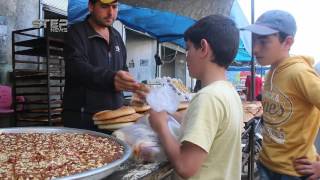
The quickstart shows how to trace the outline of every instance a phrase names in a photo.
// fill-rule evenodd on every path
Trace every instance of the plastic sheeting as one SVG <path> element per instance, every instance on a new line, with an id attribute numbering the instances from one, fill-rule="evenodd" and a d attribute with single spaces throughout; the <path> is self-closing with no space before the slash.
<path id="1" fill-rule="evenodd" d="M 245 27 L 249 25 L 249 23 L 239 4 L 237 0 L 235 0 L 231 9 L 230 15 L 231 19 L 232 19 L 236 22 L 237 26 L 239 29 Z M 246 53 L 243 58 L 248 58 L 249 55 L 250 56 L 251 52 L 251 47 L 252 49 L 251 42 L 251 32 L 249 31 L 240 31 L 240 38 L 242 42 L 241 42 L 242 44 L 240 44 L 239 49 L 246 48 L 243 50 L 247 51 L 244 53 Z M 243 45 L 243 48 L 242 46 Z M 249 57 L 250 58 L 252 57 Z"/>
<path id="2" fill-rule="evenodd" d="M 184 31 L 193 24 L 195 23 L 195 20 L 184 16 L 180 16 L 176 14 L 168 12 L 147 8 L 138 7 L 134 7 L 124 4 L 120 4 L 119 9 L 118 18 L 123 24 L 132 29 L 148 34 L 156 39 L 160 42 L 173 42 L 184 48 L 184 43 L 182 39 Z M 84 20 L 88 13 L 88 0 L 69 0 L 68 13 L 68 18 L 69 24 L 73 24 L 80 21 Z"/>

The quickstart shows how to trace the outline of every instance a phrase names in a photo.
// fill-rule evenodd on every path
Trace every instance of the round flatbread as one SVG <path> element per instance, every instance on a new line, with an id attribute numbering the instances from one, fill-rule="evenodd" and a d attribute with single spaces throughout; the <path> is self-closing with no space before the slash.
<path id="1" fill-rule="evenodd" d="M 137 113 L 142 113 L 147 111 L 150 110 L 150 106 L 148 105 L 144 105 L 142 106 L 132 106 L 135 110 Z"/>
<path id="2" fill-rule="evenodd" d="M 104 120 L 113 119 L 115 118 L 124 116 L 136 113 L 136 112 L 132 107 L 126 106 L 124 106 L 120 108 L 112 111 L 111 110 L 107 110 L 99 112 L 93 115 L 93 120 Z"/>
<path id="3" fill-rule="evenodd" d="M 189 104 L 190 103 L 184 102 L 183 102 L 179 104 L 178 107 L 178 111 L 183 110 L 188 108 Z"/>
<path id="4" fill-rule="evenodd" d="M 124 123 L 120 123 L 112 124 L 102 125 L 98 125 L 98 128 L 101 129 L 111 130 L 115 130 L 129 126 L 134 124 L 134 122 L 128 122 Z"/>
<path id="5" fill-rule="evenodd" d="M 97 125 L 112 124 L 121 123 L 130 122 L 134 122 L 138 120 L 140 118 L 144 116 L 144 115 L 136 113 L 129 115 L 116 118 L 107 120 L 94 121 L 94 124 Z"/>

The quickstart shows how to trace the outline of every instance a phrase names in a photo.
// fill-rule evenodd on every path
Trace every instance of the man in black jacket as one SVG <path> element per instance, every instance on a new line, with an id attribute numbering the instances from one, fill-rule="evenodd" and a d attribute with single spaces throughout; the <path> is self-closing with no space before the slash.
<path id="1" fill-rule="evenodd" d="M 126 49 L 120 35 L 112 26 L 113 22 L 117 18 L 118 8 L 118 4 L 117 0 L 89 0 L 89 8 L 90 14 L 85 21 L 72 25 L 68 30 L 66 38 L 65 58 L 66 62 L 66 79 L 64 92 L 63 113 L 63 121 L 65 126 L 68 127 L 96 130 L 92 119 L 92 115 L 99 111 L 107 109 L 117 109 L 123 105 L 123 90 L 135 92 L 140 86 L 129 73 L 126 63 Z"/>

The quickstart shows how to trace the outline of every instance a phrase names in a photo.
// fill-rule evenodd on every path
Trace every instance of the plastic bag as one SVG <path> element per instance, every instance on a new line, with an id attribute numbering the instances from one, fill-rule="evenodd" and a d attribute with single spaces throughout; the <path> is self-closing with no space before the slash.
<path id="1" fill-rule="evenodd" d="M 192 95 L 189 91 L 187 87 L 183 84 L 181 80 L 175 78 L 165 77 L 161 77 L 163 78 L 158 78 L 148 81 L 149 85 L 151 86 L 151 90 L 149 94 L 147 95 L 146 99 L 151 108 L 158 112 L 162 111 L 166 111 L 170 113 L 174 113 L 177 109 L 178 106 L 180 102 L 190 102 L 192 98 Z"/>
<path id="2" fill-rule="evenodd" d="M 168 160 L 163 149 L 161 146 L 158 136 L 152 129 L 150 126 L 148 118 L 150 116 L 145 116 L 139 120 L 136 124 L 114 131 L 113 135 L 127 143 L 132 147 L 133 151 L 133 156 L 136 161 L 141 162 L 162 162 Z M 178 138 L 180 134 L 180 125 L 173 117 L 169 116 L 168 123 L 169 128 L 174 137 Z"/>
<path id="3" fill-rule="evenodd" d="M 165 85 L 161 87 L 156 89 L 152 89 L 148 95 L 147 95 L 146 99 L 148 103 L 151 107 L 154 110 L 158 112 L 163 111 L 165 111 L 171 113 L 177 112 L 176 111 L 180 102 L 179 97 L 171 87 L 167 85 Z"/>

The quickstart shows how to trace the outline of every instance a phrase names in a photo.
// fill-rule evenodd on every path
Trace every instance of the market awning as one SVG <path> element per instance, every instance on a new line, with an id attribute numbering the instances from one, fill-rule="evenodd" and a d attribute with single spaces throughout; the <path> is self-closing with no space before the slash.
<path id="1" fill-rule="evenodd" d="M 125 25 L 130 28 L 141 32 L 146 33 L 156 39 L 160 42 L 171 42 L 180 46 L 184 48 L 185 44 L 183 38 L 183 34 L 187 28 L 194 24 L 195 20 L 191 18 L 160 10 L 153 9 L 140 7 L 135 7 L 123 4 L 120 4 L 119 8 L 118 19 Z M 70 25 L 76 22 L 81 21 L 87 16 L 88 12 L 88 0 L 69 0 L 68 9 L 68 20 Z M 251 58 L 241 40 L 239 47 L 239 52 L 237 55 L 236 60 L 241 61 L 250 61 Z"/>
<path id="2" fill-rule="evenodd" d="M 168 12 L 147 8 L 138 7 L 134 7 L 127 5 L 121 4 L 118 18 L 122 23 L 131 28 L 143 32 L 145 32 L 154 37 L 160 42 L 170 42 L 170 41 L 183 38 L 183 34 L 185 30 L 195 23 L 195 20 L 187 17 Z"/>
<path id="3" fill-rule="evenodd" d="M 130 28 L 141 32 L 146 33 L 156 39 L 160 42 L 173 42 L 182 47 L 184 47 L 183 36 L 184 31 L 193 24 L 196 23 L 194 19 L 187 17 L 168 12 L 148 8 L 138 7 L 134 7 L 124 4 L 120 4 L 119 8 L 118 19 L 125 25 Z M 86 17 L 88 13 L 87 6 L 87 0 L 69 0 L 68 14 L 68 18 L 69 24 L 72 24 L 82 20 Z M 180 39 L 182 41 L 174 41 Z"/>

